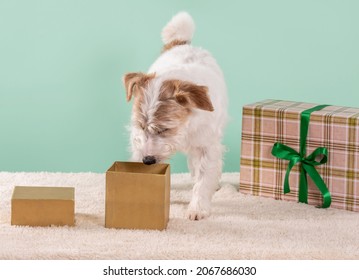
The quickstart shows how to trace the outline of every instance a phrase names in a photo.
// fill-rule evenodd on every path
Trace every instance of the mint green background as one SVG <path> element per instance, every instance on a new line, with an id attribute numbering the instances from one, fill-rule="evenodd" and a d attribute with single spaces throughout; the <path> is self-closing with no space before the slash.
<path id="1" fill-rule="evenodd" d="M 359 107 L 359 1 L 280 0 L 266 1 L 195 0 L 119 1 L 52 0 L 34 1 L 0 0 L 0 171 L 56 171 L 71 172 L 88 171 L 103 172 L 116 160 L 128 160 L 128 134 L 125 127 L 130 117 L 131 104 L 126 103 L 121 78 L 124 73 L 130 71 L 146 71 L 159 54 L 161 47 L 160 30 L 177 11 L 187 10 L 196 21 L 196 31 L 193 44 L 206 48 L 214 55 L 223 69 L 228 85 L 230 103 L 229 112 L 231 119 L 226 131 L 224 142 L 228 149 L 225 159 L 224 171 L 239 172 L 241 117 L 241 109 L 244 104 L 270 98 L 343 105 Z M 185 156 L 177 156 L 172 161 L 172 172 L 187 172 Z"/>

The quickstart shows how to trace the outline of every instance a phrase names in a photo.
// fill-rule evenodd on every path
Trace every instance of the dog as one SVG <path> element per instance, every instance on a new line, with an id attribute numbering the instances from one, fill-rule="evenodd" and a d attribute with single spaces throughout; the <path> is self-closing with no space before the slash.
<path id="1" fill-rule="evenodd" d="M 201 48 L 195 47 L 190 44 L 194 33 L 195 25 L 191 16 L 186 12 L 180 12 L 172 18 L 162 31 L 162 40 L 164 44 L 162 53 L 149 69 L 148 73 L 138 72 L 125 74 L 123 78 L 127 101 L 134 99 L 132 111 L 130 130 L 130 145 L 132 154 L 131 161 L 141 161 L 147 165 L 164 162 L 177 152 L 181 152 L 187 155 L 188 166 L 194 183 L 191 200 L 188 207 L 187 216 L 190 220 L 200 220 L 210 215 L 211 201 L 213 194 L 219 187 L 219 183 L 222 171 L 224 147 L 221 143 L 224 129 L 227 119 L 227 95 L 226 85 L 222 71 L 215 60 L 209 52 Z"/>

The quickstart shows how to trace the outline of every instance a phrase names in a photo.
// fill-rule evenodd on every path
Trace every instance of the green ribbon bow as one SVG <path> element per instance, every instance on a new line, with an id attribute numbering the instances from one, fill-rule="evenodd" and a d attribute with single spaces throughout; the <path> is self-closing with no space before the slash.
<path id="1" fill-rule="evenodd" d="M 281 159 L 289 160 L 289 162 L 284 181 L 284 193 L 290 192 L 289 179 L 289 175 L 291 170 L 297 163 L 301 163 L 300 171 L 299 190 L 299 202 L 307 203 L 308 197 L 308 191 L 307 174 L 311 177 L 323 196 L 323 204 L 316 207 L 325 208 L 330 207 L 331 201 L 331 195 L 325 183 L 319 174 L 315 167 L 316 166 L 327 163 L 328 149 L 324 147 L 320 147 L 316 149 L 308 156 L 306 156 L 306 142 L 308 131 L 311 112 L 320 110 L 330 105 L 320 105 L 307 110 L 306 110 L 301 113 L 300 131 L 300 149 L 299 153 L 287 146 L 278 142 L 274 144 L 272 151 L 272 155 Z M 317 156 L 322 156 L 321 161 L 316 161 Z"/>

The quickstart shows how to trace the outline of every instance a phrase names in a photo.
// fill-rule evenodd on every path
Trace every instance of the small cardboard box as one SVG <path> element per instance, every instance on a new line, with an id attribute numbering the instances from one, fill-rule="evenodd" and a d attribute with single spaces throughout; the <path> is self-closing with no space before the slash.
<path id="1" fill-rule="evenodd" d="M 240 189 L 242 193 L 262 196 L 283 200 L 298 201 L 299 192 L 300 164 L 296 164 L 291 171 L 289 176 L 290 192 L 285 195 L 283 189 L 285 176 L 290 162 L 274 156 L 271 151 L 276 142 L 284 144 L 297 152 L 300 151 L 300 141 L 301 113 L 318 105 L 309 103 L 275 100 L 264 100 L 243 107 L 243 114 L 240 174 Z M 353 211 L 359 211 L 359 108 L 336 106 L 328 106 L 320 110 L 311 113 L 306 141 L 306 156 L 310 155 L 319 147 L 325 147 L 328 152 L 328 158 L 326 163 L 315 167 L 325 183 L 331 195 L 331 207 Z M 308 180 L 308 204 L 315 205 L 321 205 L 323 196 L 309 175 Z"/>
<path id="2" fill-rule="evenodd" d="M 141 163 L 133 162 L 116 162 L 106 171 L 106 196 L 105 219 L 105 228 L 111 228 L 134 229 L 152 229 L 161 230 L 166 229 L 169 218 L 170 192 L 170 166 L 166 164 L 145 165 Z"/>
<path id="3" fill-rule="evenodd" d="M 74 226 L 74 188 L 70 187 L 32 187 L 16 186 L 13 191 L 11 211 L 11 225 L 38 226 L 50 226 L 52 225 L 61 226 L 65 225 Z"/>

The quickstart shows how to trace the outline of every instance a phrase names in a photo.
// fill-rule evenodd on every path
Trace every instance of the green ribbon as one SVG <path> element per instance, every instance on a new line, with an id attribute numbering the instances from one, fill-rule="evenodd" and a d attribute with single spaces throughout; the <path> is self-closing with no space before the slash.
<path id="1" fill-rule="evenodd" d="M 327 163 L 328 149 L 324 147 L 320 147 L 316 149 L 308 156 L 306 156 L 306 142 L 308 131 L 311 112 L 318 111 L 330 105 L 320 105 L 307 110 L 306 110 L 301 113 L 300 131 L 300 149 L 299 153 L 293 149 L 279 142 L 275 143 L 272 149 L 272 155 L 281 159 L 289 160 L 289 162 L 284 181 L 284 193 L 290 192 L 289 179 L 289 175 L 291 170 L 297 163 L 301 163 L 300 171 L 299 190 L 299 202 L 307 203 L 308 199 L 308 191 L 307 174 L 311 177 L 323 196 L 323 201 L 322 205 L 316 207 L 325 208 L 330 207 L 331 201 L 331 195 L 325 183 L 319 174 L 315 167 L 316 166 Z M 322 156 L 320 161 L 315 160 L 318 156 Z"/>

